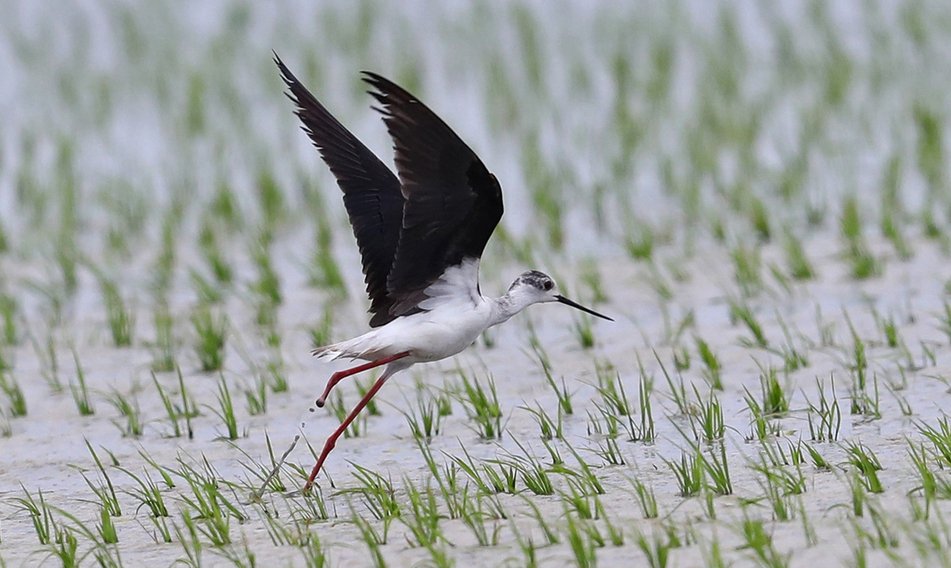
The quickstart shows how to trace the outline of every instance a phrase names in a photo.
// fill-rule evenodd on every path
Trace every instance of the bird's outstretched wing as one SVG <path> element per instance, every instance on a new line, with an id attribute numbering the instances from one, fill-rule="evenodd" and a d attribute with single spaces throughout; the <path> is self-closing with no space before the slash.
<path id="1" fill-rule="evenodd" d="M 371 327 L 377 327 L 394 320 L 393 299 L 388 292 L 387 283 L 400 237 L 404 206 L 404 199 L 398 178 L 367 148 L 335 118 L 326 109 L 301 83 L 275 54 L 275 61 L 289 90 L 288 96 L 296 105 L 296 113 L 302 122 L 304 130 L 335 177 L 344 195 L 344 201 L 362 258 L 367 293 L 371 301 Z"/>
<path id="2" fill-rule="evenodd" d="M 405 201 L 398 246 L 385 284 L 391 301 L 390 312 L 394 317 L 411 313 L 427 298 L 423 291 L 438 279 L 447 268 L 459 265 L 466 259 L 478 260 L 503 213 L 501 186 L 478 157 L 444 122 L 414 96 L 385 78 L 366 71 L 363 79 L 374 88 L 370 93 L 380 104 L 379 108 L 394 143 L 396 165 Z M 471 286 L 478 288 L 477 271 Z"/>

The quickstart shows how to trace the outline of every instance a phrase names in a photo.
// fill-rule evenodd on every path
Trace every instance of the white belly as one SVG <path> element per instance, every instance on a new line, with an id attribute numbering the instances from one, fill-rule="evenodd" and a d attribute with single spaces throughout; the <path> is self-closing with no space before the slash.
<path id="1" fill-rule="evenodd" d="M 389 345 L 393 353 L 410 350 L 413 360 L 421 362 L 440 360 L 459 353 L 474 343 L 487 327 L 491 317 L 490 303 L 483 301 L 477 306 L 470 305 L 465 306 L 443 305 L 432 310 L 400 318 L 378 330 L 376 340 L 383 344 Z"/>
<path id="2" fill-rule="evenodd" d="M 409 351 L 406 362 L 424 362 L 440 360 L 459 353 L 471 345 L 493 322 L 497 323 L 493 313 L 494 302 L 482 296 L 478 290 L 478 259 L 469 259 L 458 265 L 447 269 L 440 278 L 424 290 L 426 297 L 418 306 L 424 311 L 411 315 L 397 318 L 384 326 L 369 332 L 359 337 L 333 346 L 335 351 L 343 356 L 373 360 Z"/>

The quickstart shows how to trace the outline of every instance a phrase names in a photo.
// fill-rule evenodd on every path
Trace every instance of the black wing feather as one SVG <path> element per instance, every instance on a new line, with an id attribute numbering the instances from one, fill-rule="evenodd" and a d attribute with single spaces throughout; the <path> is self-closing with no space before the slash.
<path id="1" fill-rule="evenodd" d="M 467 258 L 480 258 L 487 242 L 502 216 L 503 208 L 501 189 L 498 182 L 474 152 L 436 115 L 413 95 L 378 74 L 366 72 L 364 78 L 375 90 L 369 93 L 381 104 L 379 109 L 394 141 L 395 161 L 405 200 L 398 248 L 387 279 L 387 289 L 392 302 L 390 313 L 395 316 L 410 314 L 425 297 L 423 290 L 438 279 L 446 268 L 460 263 Z"/>
<path id="2" fill-rule="evenodd" d="M 296 113 L 303 124 L 303 128 L 336 178 L 344 196 L 344 201 L 362 258 L 367 293 L 371 301 L 370 311 L 373 315 L 370 321 L 372 327 L 384 325 L 397 317 L 392 314 L 393 298 L 388 294 L 387 283 L 399 241 L 404 207 L 404 199 L 398 178 L 368 149 L 336 119 L 324 107 L 298 80 L 275 54 L 275 61 L 289 90 L 288 96 L 296 105 Z"/>

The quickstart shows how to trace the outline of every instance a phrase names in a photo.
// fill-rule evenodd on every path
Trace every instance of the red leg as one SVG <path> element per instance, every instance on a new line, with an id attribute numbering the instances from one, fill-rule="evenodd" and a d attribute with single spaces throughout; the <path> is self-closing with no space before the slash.
<path id="1" fill-rule="evenodd" d="M 409 355 L 408 350 L 395 355 L 372 361 L 358 366 L 333 373 L 327 384 L 323 393 L 316 401 L 317 407 L 323 407 L 332 389 L 343 379 L 350 376 L 391 362 Z"/>
<path id="2" fill-rule="evenodd" d="M 341 424 L 327 439 L 316 463 L 304 487 L 305 492 L 309 490 L 318 474 L 325 460 L 334 447 L 337 440 L 379 390 L 391 375 L 385 372 L 375 383 Z M 405 356 L 405 353 L 399 356 Z"/>

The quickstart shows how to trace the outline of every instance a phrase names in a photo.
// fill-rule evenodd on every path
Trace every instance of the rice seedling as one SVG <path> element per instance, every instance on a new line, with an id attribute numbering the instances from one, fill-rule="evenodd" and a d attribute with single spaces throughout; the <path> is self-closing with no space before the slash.
<path id="1" fill-rule="evenodd" d="M 97 530 L 104 544 L 114 544 L 119 542 L 118 536 L 115 525 L 110 514 L 106 508 L 100 508 L 100 523 Z"/>
<path id="2" fill-rule="evenodd" d="M 359 495 L 368 509 L 375 519 L 383 521 L 397 519 L 401 513 L 401 508 L 396 498 L 395 490 L 390 480 L 377 473 L 353 463 L 354 471 L 354 478 L 360 483 L 359 487 L 340 490 L 341 494 Z M 384 524 L 384 538 L 388 530 L 388 524 Z"/>
<path id="3" fill-rule="evenodd" d="M 42 490 L 38 490 L 36 498 L 21 484 L 20 488 L 24 496 L 13 498 L 14 506 L 29 515 L 35 533 L 39 544 L 44 545 L 50 545 L 54 536 L 58 536 L 58 526 L 53 516 L 52 510 L 45 500 Z"/>
<path id="4" fill-rule="evenodd" d="M 747 347 L 757 347 L 767 349 L 769 344 L 762 326 L 751 309 L 748 304 L 742 304 L 731 300 L 730 305 L 730 314 L 731 322 L 735 324 L 739 322 L 743 323 L 752 335 L 752 339 L 748 338 L 741 339 L 741 343 Z"/>
<path id="5" fill-rule="evenodd" d="M 703 376 L 707 381 L 712 389 L 723 391 L 723 386 L 721 376 L 721 364 L 717 356 L 706 341 L 695 335 L 694 338 L 699 356 L 704 365 Z"/>
<path id="6" fill-rule="evenodd" d="M 116 347 L 126 347 L 131 345 L 133 341 L 135 322 L 134 316 L 119 292 L 117 284 L 104 276 L 100 275 L 100 288 L 107 314 L 107 319 L 113 342 Z"/>
<path id="7" fill-rule="evenodd" d="M 909 440 L 908 445 L 908 455 L 918 475 L 920 485 L 913 489 L 909 495 L 911 499 L 913 492 L 921 495 L 924 501 L 923 509 L 916 499 L 909 502 L 913 505 L 915 519 L 928 519 L 935 499 L 939 497 L 943 499 L 951 498 L 951 481 L 944 475 L 940 475 L 933 470 L 929 458 L 929 454 L 923 444 L 915 444 Z"/>
<path id="8" fill-rule="evenodd" d="M 461 518 L 463 522 L 470 530 L 476 539 L 478 546 L 483 547 L 494 547 L 499 545 L 501 535 L 503 526 L 498 519 L 494 519 L 493 515 L 486 513 L 483 509 L 483 497 L 475 499 L 476 507 L 468 507 L 463 510 Z"/>
<path id="9" fill-rule="evenodd" d="M 573 326 L 579 346 L 583 349 L 591 349 L 595 343 L 594 330 L 590 317 L 584 316 L 574 318 L 574 324 Z"/>
<path id="10" fill-rule="evenodd" d="M 653 383 L 652 379 L 646 376 L 643 366 L 639 362 L 640 379 L 639 386 L 639 395 L 638 402 L 639 408 L 640 424 L 636 436 L 632 436 L 632 441 L 640 440 L 646 443 L 652 443 L 656 437 L 656 433 L 653 415 L 651 398 L 653 390 Z"/>
<path id="11" fill-rule="evenodd" d="M 506 451 L 506 457 L 494 461 L 497 465 L 509 468 L 517 473 L 521 478 L 527 489 L 536 495 L 554 495 L 554 487 L 548 471 L 517 439 L 512 439 L 523 453 L 518 455 Z"/>
<path id="12" fill-rule="evenodd" d="M 468 485 L 460 487 L 458 473 L 460 469 L 452 460 L 443 467 L 442 471 L 437 465 L 430 449 L 421 439 L 417 438 L 417 445 L 432 476 L 436 482 L 444 502 L 448 510 L 449 519 L 459 518 L 467 508 L 471 506 Z"/>
<path id="13" fill-rule="evenodd" d="M 943 303 L 943 309 L 939 317 L 939 328 L 948 338 L 951 342 L 951 303 L 945 300 Z"/>
<path id="14" fill-rule="evenodd" d="M 201 226 L 198 237 L 199 247 L 208 269 L 219 286 L 226 287 L 232 283 L 234 278 L 234 269 L 222 252 L 215 226 L 210 217 L 206 217 Z"/>
<path id="15" fill-rule="evenodd" d="M 690 415 L 692 428 L 696 439 L 700 439 L 706 443 L 711 443 L 722 440 L 725 432 L 725 425 L 722 406 L 712 390 L 705 400 L 694 385 L 697 412 Z"/>
<path id="16" fill-rule="evenodd" d="M 430 561 L 435 568 L 451 568 L 455 566 L 455 558 L 449 555 L 445 546 L 438 546 L 433 544 L 425 548 L 430 555 Z"/>
<path id="17" fill-rule="evenodd" d="M 415 402 L 415 406 L 411 407 L 410 412 L 402 412 L 410 428 L 412 435 L 418 440 L 429 440 L 434 436 L 439 434 L 441 429 L 442 417 L 439 407 L 439 402 L 436 397 L 430 396 L 426 398 L 418 391 Z"/>
<path id="18" fill-rule="evenodd" d="M 556 396 L 559 406 L 560 412 L 566 415 L 573 415 L 572 393 L 568 391 L 564 377 L 562 377 L 562 383 L 560 389 L 554 379 L 552 370 L 547 353 L 539 346 L 533 346 L 533 351 L 541 366 L 547 383 Z M 951 321 L 951 315 L 948 320 Z M 951 337 L 951 332 L 948 336 Z"/>
<path id="19" fill-rule="evenodd" d="M 918 431 L 923 436 L 932 444 L 935 456 L 941 465 L 951 467 L 951 423 L 946 415 L 938 419 L 936 427 L 930 426 L 924 423 L 917 424 Z"/>
<path id="20" fill-rule="evenodd" d="M 13 369 L 13 363 L 9 360 L 11 356 L 6 349 L 0 348 L 0 371 L 8 371 Z"/>
<path id="21" fill-rule="evenodd" d="M 351 407 L 347 405 L 341 393 L 337 390 L 331 397 L 328 404 L 329 409 L 336 419 L 342 423 L 351 411 Z M 360 413 L 350 425 L 343 433 L 344 438 L 357 438 L 362 436 L 366 432 L 368 421 L 368 415 Z"/>
<path id="22" fill-rule="evenodd" d="M 918 168 L 928 183 L 930 192 L 934 194 L 947 177 L 946 167 L 943 160 L 944 152 L 944 146 L 942 129 L 940 125 L 940 120 L 934 111 L 919 103 L 915 103 L 913 109 L 913 115 L 918 135 L 917 154 Z"/>
<path id="23" fill-rule="evenodd" d="M 372 386 L 374 381 L 372 380 L 365 382 L 359 379 L 355 378 L 354 383 L 358 394 L 360 398 L 364 397 Z M 368 416 L 379 416 L 382 414 L 378 406 L 375 401 L 371 399 L 366 405 L 365 412 Z"/>
<path id="24" fill-rule="evenodd" d="M 217 283 L 207 278 L 200 272 L 194 269 L 189 271 L 189 278 L 195 294 L 199 299 L 201 305 L 206 306 L 222 304 L 224 300 L 223 289 L 217 285 Z"/>
<path id="25" fill-rule="evenodd" d="M 674 403 L 680 416 L 689 416 L 692 412 L 691 404 L 687 393 L 687 389 L 682 375 L 677 375 L 677 383 L 669 373 L 655 351 L 654 354 L 663 373 L 669 389 L 669 396 Z M 644 375 L 643 370 L 641 374 L 643 379 Z M 654 385 L 650 384 L 651 388 Z"/>
<path id="26" fill-rule="evenodd" d="M 901 228 L 900 221 L 896 219 L 896 213 L 894 207 L 883 207 L 881 215 L 880 226 L 882 233 L 891 244 L 897 257 L 902 260 L 908 260 L 913 256 L 913 252 Z"/>
<path id="27" fill-rule="evenodd" d="M 333 328 L 333 310 L 330 304 L 324 307 L 322 316 L 318 323 L 309 328 L 309 332 L 311 340 L 311 345 L 315 347 L 326 345 L 332 342 L 331 336 Z"/>
<path id="28" fill-rule="evenodd" d="M 667 305 L 662 305 L 661 308 L 664 319 L 664 342 L 677 345 L 681 342 L 682 335 L 691 327 L 695 324 L 695 316 L 693 310 L 686 310 L 675 322 L 671 317 L 671 311 Z"/>
<path id="29" fill-rule="evenodd" d="M 70 384 L 70 388 L 72 397 L 81 416 L 89 416 L 94 414 L 95 410 L 89 397 L 89 394 L 85 379 L 85 374 L 79 360 L 77 353 L 74 348 L 72 352 L 76 370 L 76 382 Z"/>
<path id="30" fill-rule="evenodd" d="M 892 316 L 881 316 L 877 311 L 873 309 L 873 317 L 875 318 L 876 324 L 883 336 L 886 345 L 891 348 L 897 348 L 902 342 L 898 326 Z"/>
<path id="31" fill-rule="evenodd" d="M 564 439 L 563 426 L 563 417 L 559 406 L 557 410 L 557 417 L 553 420 L 544 410 L 539 403 L 535 409 L 524 405 L 519 408 L 529 412 L 539 428 L 541 440 Z"/>
<path id="32" fill-rule="evenodd" d="M 515 467 L 501 461 L 476 463 L 467 450 L 463 447 L 465 459 L 450 454 L 446 454 L 459 470 L 463 472 L 476 487 L 481 494 L 492 495 L 499 493 L 515 494 L 518 475 L 518 471 Z M 495 464 L 499 469 L 493 468 Z"/>
<path id="33" fill-rule="evenodd" d="M 176 197 L 172 201 L 162 215 L 160 233 L 160 247 L 152 272 L 154 280 L 152 284 L 156 297 L 165 298 L 171 286 L 177 261 L 177 240 L 185 206 L 184 200 Z"/>
<path id="34" fill-rule="evenodd" d="M 316 244 L 312 257 L 311 269 L 309 283 L 313 286 L 325 290 L 338 298 L 346 298 L 347 294 L 345 282 L 342 273 L 331 248 L 332 242 L 332 233 L 328 220 L 319 218 L 315 238 Z"/>
<path id="35" fill-rule="evenodd" d="M 602 281 L 602 275 L 594 259 L 588 259 L 581 264 L 580 280 L 584 288 L 591 296 L 591 300 L 595 303 L 606 303 L 609 299 L 604 289 Z"/>
<path id="36" fill-rule="evenodd" d="M 190 490 L 190 494 L 183 494 L 181 498 L 184 506 L 182 510 L 183 521 L 187 524 L 196 521 L 195 529 L 216 548 L 231 544 L 231 520 L 242 522 L 247 519 L 247 515 L 241 511 L 237 504 L 224 495 L 216 479 L 217 475 L 205 461 L 206 472 L 202 472 L 183 463 L 180 473 L 184 478 Z"/>
<path id="37" fill-rule="evenodd" d="M 824 384 L 817 379 L 818 405 L 806 399 L 809 406 L 808 421 L 811 440 L 821 442 L 832 442 L 838 440 L 841 424 L 841 413 L 835 391 L 834 377 L 830 375 L 831 393 L 827 399 Z"/>
<path id="38" fill-rule="evenodd" d="M 703 466 L 707 479 L 711 482 L 707 488 L 717 495 L 731 495 L 733 492 L 733 488 L 726 450 L 724 443 L 720 441 L 708 449 L 708 454 L 704 454 L 698 450 L 698 455 L 702 461 Z M 716 518 L 711 513 L 710 518 Z M 712 509 L 712 502 L 709 507 Z"/>
<path id="39" fill-rule="evenodd" d="M 771 349 L 771 351 L 776 352 L 783 358 L 784 370 L 787 374 L 809 365 L 809 360 L 805 353 L 799 348 L 796 345 L 789 326 L 778 312 L 776 314 L 776 320 L 783 334 L 784 340 L 783 344 L 777 349 Z"/>
<path id="40" fill-rule="evenodd" d="M 378 532 L 366 519 L 354 513 L 352 521 L 357 527 L 362 539 L 367 546 L 374 568 L 383 568 L 387 565 L 384 559 L 380 546 L 386 544 L 389 524 L 385 522 L 383 524 L 384 529 L 382 533 Z"/>
<path id="41" fill-rule="evenodd" d="M 45 345 L 41 346 L 37 340 L 31 334 L 30 338 L 32 346 L 37 358 L 40 362 L 42 376 L 52 392 L 57 394 L 63 391 L 63 386 L 60 377 L 59 360 L 56 351 L 55 341 L 52 335 L 48 336 Z"/>
<path id="42" fill-rule="evenodd" d="M 759 462 L 750 463 L 750 468 L 761 475 L 757 479 L 757 483 L 763 492 L 763 498 L 767 503 L 775 520 L 780 521 L 789 521 L 795 516 L 795 497 L 805 492 L 805 478 L 798 464 L 792 467 L 775 462 L 775 456 L 764 442 L 764 451 L 760 453 Z"/>
<path id="43" fill-rule="evenodd" d="M 789 396 L 780 380 L 779 382 L 777 371 L 771 367 L 764 368 L 760 365 L 760 378 L 762 409 L 766 414 L 774 416 L 781 416 L 786 414 L 789 410 Z"/>
<path id="44" fill-rule="evenodd" d="M 56 526 L 56 537 L 54 543 L 49 547 L 53 555 L 58 558 L 64 568 L 70 568 L 79 566 L 78 551 L 78 541 L 72 530 L 67 527 L 62 527 Z"/>
<path id="45" fill-rule="evenodd" d="M 674 357 L 674 367 L 679 373 L 690 369 L 691 361 L 690 353 L 686 346 L 679 345 L 674 348 L 673 359 Z"/>
<path id="46" fill-rule="evenodd" d="M 251 286 L 252 292 L 258 296 L 263 305 L 270 307 L 280 305 L 283 300 L 280 278 L 273 266 L 272 259 L 267 236 L 262 235 L 254 245 L 251 255 L 257 272 L 257 279 Z"/>
<path id="47" fill-rule="evenodd" d="M 800 281 L 813 280 L 816 276 L 816 270 L 807 255 L 800 239 L 795 236 L 791 231 L 787 231 L 783 242 L 788 272 L 793 279 Z"/>
<path id="48" fill-rule="evenodd" d="M 273 393 L 278 394 L 289 391 L 289 384 L 283 360 L 279 359 L 265 362 L 264 374 L 263 379 Z"/>
<path id="49" fill-rule="evenodd" d="M 0 370 L 0 390 L 7 396 L 9 415 L 14 418 L 27 416 L 28 410 L 25 396 L 18 382 L 10 373 Z"/>
<path id="50" fill-rule="evenodd" d="M 222 374 L 220 375 L 217 385 L 217 407 L 207 406 L 222 422 L 225 428 L 225 434 L 223 438 L 229 440 L 236 440 L 239 436 L 239 430 L 234 406 L 229 387 Z"/>
<path id="51" fill-rule="evenodd" d="M 183 523 L 187 532 L 186 534 L 177 524 L 173 524 L 173 528 L 176 534 L 176 540 L 181 544 L 185 557 L 176 561 L 192 568 L 197 568 L 202 566 L 201 560 L 203 547 L 200 537 L 197 525 L 189 510 L 186 509 L 181 512 Z"/>
<path id="52" fill-rule="evenodd" d="M 705 566 L 712 568 L 725 568 L 729 565 L 723 557 L 723 551 L 719 540 L 715 535 L 709 543 L 709 547 L 701 548 L 702 555 Z"/>
<path id="53" fill-rule="evenodd" d="M 658 517 L 659 511 L 656 497 L 653 488 L 639 479 L 629 479 L 634 491 L 634 494 L 637 500 L 642 517 L 646 519 L 653 519 Z"/>
<path id="54" fill-rule="evenodd" d="M 744 517 L 740 524 L 738 531 L 744 542 L 744 547 L 750 550 L 753 554 L 754 558 L 760 565 L 771 568 L 785 568 L 790 564 L 791 553 L 783 554 L 776 550 L 773 540 L 772 535 L 767 532 L 763 521 Z"/>
<path id="55" fill-rule="evenodd" d="M 734 267 L 734 276 L 744 297 L 752 296 L 761 290 L 763 285 L 761 272 L 762 268 L 762 262 L 760 256 L 760 252 L 758 248 L 749 249 L 742 244 L 738 244 L 731 252 L 731 257 Z"/>
<path id="56" fill-rule="evenodd" d="M 846 249 L 844 254 L 850 265 L 851 276 L 859 281 L 878 275 L 881 270 L 880 262 L 870 252 L 863 236 L 862 222 L 858 200 L 854 195 L 844 198 L 840 223 L 840 233 L 845 241 Z"/>
<path id="57" fill-rule="evenodd" d="M 674 295 L 671 285 L 653 260 L 648 264 L 647 271 L 643 276 L 657 296 L 660 301 L 664 302 L 668 302 L 673 299 Z"/>
<path id="58" fill-rule="evenodd" d="M 137 438 L 141 436 L 144 428 L 144 424 L 141 419 L 139 406 L 137 397 L 133 394 L 128 398 L 113 388 L 106 400 L 119 412 L 125 423 L 117 425 L 125 437 Z"/>
<path id="59" fill-rule="evenodd" d="M 601 458 L 605 465 L 610 465 L 615 466 L 620 465 L 624 465 L 626 462 L 622 453 L 616 437 L 607 437 L 597 442 L 597 448 L 593 450 L 596 455 Z"/>
<path id="60" fill-rule="evenodd" d="M 780 426 L 773 415 L 766 412 L 759 401 L 744 387 L 745 391 L 744 399 L 751 416 L 750 432 L 747 438 L 748 441 L 757 440 L 764 440 L 770 437 L 777 436 L 780 430 Z"/>
<path id="61" fill-rule="evenodd" d="M 202 307 L 191 317 L 196 340 L 194 348 L 200 363 L 200 367 L 203 372 L 209 372 L 221 370 L 224 361 L 226 336 L 228 327 L 227 317 L 223 315 L 217 316 L 208 307 Z"/>
<path id="62" fill-rule="evenodd" d="M 13 433 L 13 428 L 9 418 L 6 413 L 6 412 L 0 409 L 0 438 L 8 438 L 12 437 Z"/>
<path id="63" fill-rule="evenodd" d="M 247 410 L 249 415 L 254 416 L 267 413 L 267 405 L 268 385 L 264 377 L 260 374 L 255 374 L 254 383 L 249 387 L 245 387 L 244 390 Z"/>
<path id="64" fill-rule="evenodd" d="M 883 469 L 881 464 L 877 457 L 872 450 L 859 443 L 849 442 L 845 446 L 849 463 L 855 468 L 867 490 L 872 493 L 880 493 L 884 492 L 884 488 L 878 476 L 877 472 Z"/>
<path id="65" fill-rule="evenodd" d="M 155 372 L 170 372 L 176 368 L 176 360 L 175 356 L 176 346 L 174 327 L 174 319 L 166 304 L 160 304 L 153 313 L 153 323 L 155 331 L 155 341 L 152 346 L 153 354 L 151 369 Z"/>
<path id="66" fill-rule="evenodd" d="M 410 480 L 404 478 L 403 482 L 404 490 L 407 496 L 410 509 L 400 516 L 399 520 L 406 526 L 410 533 L 407 538 L 408 544 L 412 547 L 428 547 L 433 545 L 438 541 L 444 539 L 439 523 L 439 512 L 435 494 L 428 485 L 422 490 L 418 489 Z"/>
<path id="67" fill-rule="evenodd" d="M 667 465 L 674 474 L 679 488 L 679 495 L 683 497 L 691 497 L 699 494 L 704 485 L 704 475 L 703 458 L 698 448 L 689 453 L 682 451 L 680 461 L 664 460 Z"/>
<path id="68" fill-rule="evenodd" d="M 620 434 L 621 420 L 608 409 L 602 406 L 598 403 L 595 403 L 595 412 L 588 410 L 587 431 L 588 436 L 594 435 L 611 439 L 615 438 Z"/>
<path id="69" fill-rule="evenodd" d="M 17 320 L 18 309 L 18 305 L 15 299 L 7 293 L 0 293 L 0 344 L 11 346 L 17 344 L 18 340 Z M 2 240 L 2 235 L 0 235 L 0 240 Z M 3 227 L 0 227 L 1 232 Z"/>
<path id="70" fill-rule="evenodd" d="M 246 459 L 239 464 L 252 476 L 247 485 L 253 487 L 252 500 L 260 500 L 264 492 L 281 493 L 288 491 L 281 475 L 282 471 L 283 460 L 276 459 L 270 437 L 266 432 L 265 440 L 269 463 L 265 464 L 257 461 L 249 454 L 241 448 L 237 448 Z"/>
<path id="71" fill-rule="evenodd" d="M 459 369 L 458 373 L 461 379 L 460 388 L 455 397 L 463 406 L 469 419 L 476 423 L 476 431 L 481 438 L 489 440 L 502 438 L 502 414 L 494 378 L 488 375 L 487 388 L 475 378 L 470 379 L 467 373 Z"/>
<path id="72" fill-rule="evenodd" d="M 591 525 L 584 523 L 584 521 L 576 519 L 574 515 L 566 514 L 567 525 L 566 532 L 566 541 L 573 555 L 574 561 L 579 568 L 593 568 L 597 566 L 597 546 L 590 530 Z"/>
<path id="73" fill-rule="evenodd" d="M 179 413 L 171 399 L 171 395 L 167 392 L 153 372 L 152 375 L 152 380 L 161 401 L 171 428 L 170 437 L 181 437 L 182 432 L 179 420 L 180 416 Z"/>
<path id="74" fill-rule="evenodd" d="M 136 483 L 137 487 L 126 491 L 138 501 L 141 507 L 145 507 L 152 518 L 169 518 L 170 514 L 169 509 L 161 490 L 151 477 L 147 470 L 143 470 L 143 476 L 137 476 L 128 470 L 119 468 Z M 164 535 L 163 542 L 170 542 L 170 535 L 166 526 L 162 525 Z"/>
<path id="75" fill-rule="evenodd" d="M 316 534 L 308 532 L 306 537 L 298 547 L 303 556 L 304 564 L 308 568 L 325 568 L 331 565 L 331 556 Z"/>
<path id="76" fill-rule="evenodd" d="M 88 440 L 84 440 L 86 446 L 94 461 L 100 480 L 96 485 L 83 474 L 83 479 L 100 501 L 101 507 L 106 510 L 111 515 L 117 517 L 122 516 L 121 504 L 118 498 L 116 490 L 100 458 Z"/>
<path id="77" fill-rule="evenodd" d="M 635 543 L 647 559 L 647 566 L 654 568 L 666 568 L 669 562 L 671 550 L 683 546 L 680 540 L 673 531 L 665 530 L 652 530 L 650 537 L 638 530 L 635 535 Z"/>
<path id="78" fill-rule="evenodd" d="M 867 529 L 855 519 L 851 520 L 852 524 L 857 540 L 861 543 L 867 544 L 876 549 L 883 550 L 895 548 L 899 545 L 900 541 L 894 528 L 890 526 L 888 518 L 877 504 L 869 503 L 868 510 L 871 523 L 871 530 Z"/>

